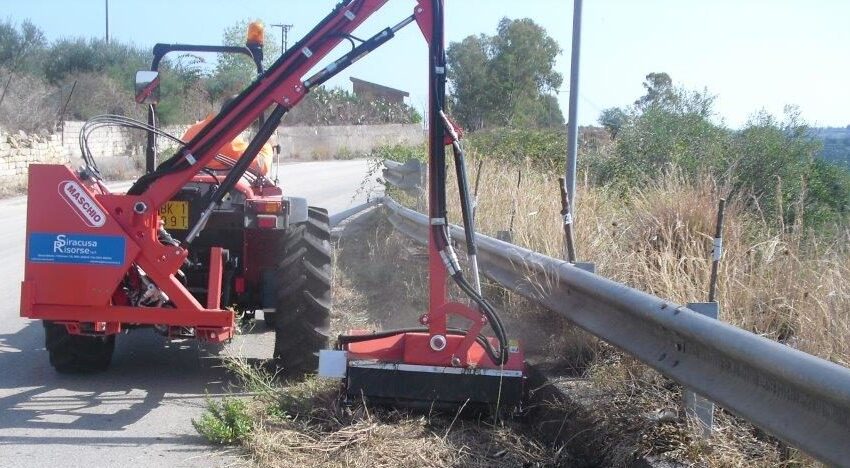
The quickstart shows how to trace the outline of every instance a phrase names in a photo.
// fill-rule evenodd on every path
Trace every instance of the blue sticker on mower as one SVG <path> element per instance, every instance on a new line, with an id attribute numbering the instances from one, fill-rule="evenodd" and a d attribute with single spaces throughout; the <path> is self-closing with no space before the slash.
<path id="1" fill-rule="evenodd" d="M 106 265 L 123 265 L 125 257 L 125 238 L 121 236 L 90 235 L 71 233 L 30 233 L 28 246 L 29 252 L 28 257 L 29 261 L 44 263 L 83 264 Z"/>

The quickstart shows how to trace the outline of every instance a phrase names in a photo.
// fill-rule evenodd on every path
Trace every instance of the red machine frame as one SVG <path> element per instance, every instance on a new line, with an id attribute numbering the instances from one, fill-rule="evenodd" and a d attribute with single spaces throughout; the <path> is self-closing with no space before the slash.
<path id="1" fill-rule="evenodd" d="M 21 315 L 28 318 L 49 320 L 64 323 L 70 333 L 111 334 L 120 332 L 122 324 L 194 326 L 200 340 L 225 341 L 232 336 L 234 313 L 221 309 L 217 299 L 221 291 L 220 255 L 211 252 L 212 267 L 209 282 L 208 305 L 201 305 L 175 276 L 188 254 L 187 248 L 164 245 L 158 239 L 159 209 L 216 157 L 218 149 L 249 127 L 267 108 L 276 104 L 290 108 L 303 99 L 308 90 L 301 78 L 362 23 L 385 4 L 387 0 L 353 0 L 338 7 L 318 26 L 272 66 L 251 86 L 240 94 L 231 106 L 213 119 L 208 126 L 187 144 L 180 153 L 187 163 L 184 169 L 164 175 L 153 182 L 139 195 L 111 194 L 103 184 L 84 181 L 64 165 L 30 165 L 27 232 L 28 240 L 25 274 L 21 291 Z M 31 233 L 121 237 L 125 245 L 121 265 L 75 264 L 33 260 L 30 239 Z M 132 307 L 124 304 L 116 294 L 126 274 L 135 264 L 173 301 L 174 308 Z M 61 192 L 51 188 L 71 181 L 104 220 L 95 227 L 86 223 L 74 206 L 66 206 Z M 429 10 L 416 6 L 417 16 Z"/>
<path id="2" fill-rule="evenodd" d="M 134 194 L 111 194 L 100 182 L 86 181 L 63 165 L 31 165 L 27 229 L 28 239 L 26 268 L 21 295 L 21 316 L 64 323 L 71 334 L 118 334 L 123 324 L 165 325 L 195 327 L 199 340 L 222 341 L 232 337 L 234 313 L 220 308 L 221 276 L 221 251 L 214 247 L 210 254 L 211 264 L 207 305 L 200 304 L 175 276 L 189 253 L 183 246 L 164 245 L 158 238 L 159 209 L 216 157 L 216 150 L 245 130 L 269 107 L 287 110 L 299 103 L 310 89 L 388 40 L 397 30 L 415 20 L 431 49 L 434 28 L 433 3 L 443 0 L 417 0 L 413 15 L 392 29 L 388 28 L 371 39 L 375 46 L 361 53 L 357 48 L 342 58 L 306 80 L 302 78 L 365 20 L 384 5 L 387 0 L 351 0 L 340 5 L 241 94 L 163 166 L 170 163 L 174 170 L 164 172 Z M 513 350 L 506 362 L 500 364 L 487 357 L 477 339 L 487 320 L 479 311 L 447 299 L 447 273 L 432 230 L 429 239 L 429 311 L 420 319 L 428 333 L 407 333 L 391 339 L 365 341 L 347 346 L 352 357 L 421 365 L 507 369 L 524 372 L 522 350 Z M 33 254 L 33 234 L 58 235 L 65 233 L 86 237 L 107 236 L 123 246 L 123 255 L 106 265 L 90 261 L 80 264 L 38 260 Z M 167 296 L 174 307 L 131 307 L 118 292 L 132 268 L 140 268 Z M 452 335 L 446 326 L 449 314 L 463 317 L 473 322 L 465 336 Z M 437 196 L 434 184 L 435 166 L 431 160 L 429 206 L 433 207 Z M 77 200 L 61 190 L 63 185 L 73 184 Z M 92 210 L 103 219 L 93 224 L 84 210 Z M 446 344 L 437 351 L 433 345 L 435 337 L 442 337 Z M 430 130 L 433 136 L 440 119 L 432 115 Z M 432 106 L 436 96 L 433 86 L 429 93 Z M 432 79 L 436 64 L 432 57 Z"/>

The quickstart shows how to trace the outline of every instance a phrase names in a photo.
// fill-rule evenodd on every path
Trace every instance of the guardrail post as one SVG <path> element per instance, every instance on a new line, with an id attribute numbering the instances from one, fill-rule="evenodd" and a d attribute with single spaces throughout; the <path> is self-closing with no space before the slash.
<path id="1" fill-rule="evenodd" d="M 716 294 L 720 260 L 722 256 L 722 232 L 724 220 L 725 204 L 725 199 L 719 199 L 715 233 L 712 255 L 712 265 L 709 285 L 708 302 L 686 304 L 688 308 L 700 314 L 716 320 L 719 316 L 719 305 L 716 299 Z M 709 438 L 712 432 L 714 407 L 713 402 L 686 388 L 683 392 L 683 401 L 688 418 L 695 418 L 700 424 L 703 438 Z"/>
<path id="2" fill-rule="evenodd" d="M 522 178 L 522 170 L 518 168 L 517 175 L 517 179 L 516 190 L 513 194 L 512 205 L 508 230 L 503 230 L 497 231 L 495 237 L 503 242 L 513 243 L 513 227 L 518 207 L 517 194 L 521 186 Z"/>
<path id="3" fill-rule="evenodd" d="M 686 414 L 689 419 L 696 419 L 700 425 L 702 436 L 706 438 L 710 437 L 713 429 L 714 409 L 714 403 L 688 388 L 684 388 L 682 395 Z M 700 303 L 688 303 L 687 308 L 713 319 L 717 319 L 719 315 L 719 304 L 716 302 L 704 302 Z"/>

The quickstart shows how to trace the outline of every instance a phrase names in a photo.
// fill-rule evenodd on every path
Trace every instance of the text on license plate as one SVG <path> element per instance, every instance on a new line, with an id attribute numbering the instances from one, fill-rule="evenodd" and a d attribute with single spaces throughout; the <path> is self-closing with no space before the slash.
<path id="1" fill-rule="evenodd" d="M 189 212 L 187 201 L 169 201 L 159 208 L 159 212 L 160 218 L 163 220 L 165 229 L 174 229 L 183 230 L 188 229 Z"/>

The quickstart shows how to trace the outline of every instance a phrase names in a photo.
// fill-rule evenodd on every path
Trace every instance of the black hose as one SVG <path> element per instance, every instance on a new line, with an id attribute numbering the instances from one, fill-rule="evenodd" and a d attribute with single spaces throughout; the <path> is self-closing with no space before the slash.
<path id="1" fill-rule="evenodd" d="M 143 122 L 128 117 L 117 115 L 106 114 L 94 117 L 86 122 L 80 132 L 80 145 L 85 165 L 96 177 L 101 178 L 100 174 L 88 144 L 88 138 L 95 131 L 101 128 L 108 127 L 117 127 L 141 130 L 162 136 L 180 145 L 186 144 L 183 140 L 159 128 L 153 127 Z M 220 162 L 231 167 L 235 166 L 235 160 L 219 154 L 215 159 Z M 201 169 L 215 178 L 220 185 L 220 180 L 215 173 L 205 168 Z M 252 173 L 246 171 L 245 175 L 250 183 L 256 179 Z"/>
<path id="2" fill-rule="evenodd" d="M 465 157 L 464 152 L 458 141 L 453 141 L 452 146 L 460 198 L 460 202 L 468 255 L 477 255 L 477 250 L 475 236 L 474 220 L 472 214 L 472 209 L 469 194 L 469 187 L 465 162 Z"/>

